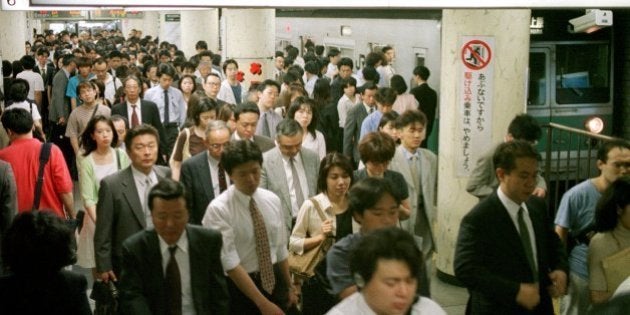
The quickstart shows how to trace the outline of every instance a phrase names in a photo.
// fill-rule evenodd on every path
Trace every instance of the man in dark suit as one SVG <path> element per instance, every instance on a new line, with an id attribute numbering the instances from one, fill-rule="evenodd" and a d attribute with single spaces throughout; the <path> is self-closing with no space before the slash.
<path id="1" fill-rule="evenodd" d="M 427 118 L 426 138 L 428 139 L 432 130 L 435 118 L 437 106 L 437 95 L 436 91 L 429 87 L 427 81 L 430 75 L 429 69 L 423 66 L 417 66 L 413 71 L 413 77 L 418 85 L 409 91 L 415 97 L 419 104 L 418 109 L 422 111 Z M 422 145 L 422 147 L 426 148 L 427 142 L 426 140 Z"/>
<path id="2" fill-rule="evenodd" d="M 260 114 L 258 107 L 255 103 L 249 102 L 239 104 L 236 108 L 234 114 L 236 129 L 232 136 L 232 140 L 248 140 L 256 144 L 263 153 L 275 147 L 274 141 L 267 137 L 255 134 Z"/>
<path id="3" fill-rule="evenodd" d="M 378 87 L 373 83 L 368 82 L 361 87 L 362 104 L 353 107 L 348 113 L 344 129 L 343 146 L 343 153 L 353 160 L 355 168 L 359 165 L 360 157 L 358 150 L 358 145 L 360 138 L 361 126 L 364 119 L 377 108 L 374 98 Z"/>
<path id="4" fill-rule="evenodd" d="M 74 151 L 71 145 L 69 138 L 65 137 L 66 125 L 71 111 L 70 104 L 70 100 L 66 95 L 66 90 L 70 76 L 76 70 L 76 63 L 72 54 L 67 54 L 62 57 L 62 67 L 54 76 L 52 85 L 51 96 L 48 112 L 49 127 L 48 133 L 50 141 L 57 145 L 61 149 L 69 169 L 71 170 L 76 165 Z"/>
<path id="5" fill-rule="evenodd" d="M 103 281 L 116 280 L 121 268 L 122 243 L 125 239 L 139 231 L 152 226 L 151 216 L 147 203 L 147 195 L 151 187 L 161 179 L 170 176 L 170 170 L 165 167 L 155 165 L 158 153 L 158 134 L 154 127 L 143 124 L 128 130 L 125 139 L 125 144 L 131 164 L 128 168 L 106 177 L 102 180 L 98 195 L 97 210 L 97 220 L 94 238 L 94 246 L 97 272 Z"/>
<path id="6" fill-rule="evenodd" d="M 160 140 L 165 139 L 165 134 L 162 122 L 161 122 L 158 109 L 155 103 L 141 99 L 140 95 L 142 84 L 138 78 L 133 76 L 128 76 L 123 82 L 126 99 L 124 103 L 115 104 L 112 108 L 111 115 L 119 115 L 126 118 L 129 123 L 129 129 L 141 124 L 147 124 L 153 126 L 158 132 Z M 160 153 L 158 159 L 158 164 L 162 165 L 166 165 L 167 157 L 163 156 L 165 152 L 168 152 L 165 141 L 160 141 Z"/>
<path id="7" fill-rule="evenodd" d="M 120 314 L 146 315 L 171 314 L 209 314 L 228 314 L 229 296 L 221 262 L 222 235 L 218 231 L 187 224 L 188 220 L 188 212 L 183 185 L 170 179 L 164 179 L 152 188 L 148 196 L 149 207 L 155 229 L 144 230 L 128 238 L 123 244 L 123 266 L 120 284 Z"/>
<path id="8" fill-rule="evenodd" d="M 190 214 L 190 223 L 200 225 L 209 203 L 229 186 L 230 182 L 227 174 L 220 161 L 224 146 L 230 141 L 230 130 L 226 123 L 220 120 L 216 120 L 209 123 L 206 130 L 206 137 L 205 144 L 208 151 L 193 156 L 182 163 L 180 182 L 183 184 L 187 191 L 186 200 Z"/>
<path id="9" fill-rule="evenodd" d="M 500 185 L 496 191 L 473 208 L 462 220 L 457 243 L 454 262 L 455 275 L 469 290 L 470 296 L 467 307 L 467 314 L 554 314 L 551 298 L 566 294 L 568 266 L 564 249 L 558 237 L 554 232 L 546 215 L 545 201 L 531 195 L 536 186 L 537 162 L 537 152 L 528 142 L 518 141 L 500 144 L 495 153 L 493 159 Z"/>
<path id="10" fill-rule="evenodd" d="M 51 96 L 51 89 L 55 72 L 54 65 L 48 60 L 49 56 L 49 51 L 45 48 L 39 48 L 36 53 L 36 62 L 33 71 L 40 74 L 42 77 L 44 85 L 44 91 L 42 94 L 42 102 L 41 107 L 42 121 L 45 132 L 49 129 L 48 123 L 48 119 L 49 107 Z"/>
<path id="11" fill-rule="evenodd" d="M 286 227 L 289 235 L 303 202 L 316 195 L 317 191 L 317 180 L 320 162 L 318 154 L 311 150 L 302 147 L 303 129 L 295 119 L 284 119 L 278 125 L 276 131 L 276 139 L 277 147 L 263 154 L 263 166 L 260 187 L 272 191 L 280 198 Z"/>

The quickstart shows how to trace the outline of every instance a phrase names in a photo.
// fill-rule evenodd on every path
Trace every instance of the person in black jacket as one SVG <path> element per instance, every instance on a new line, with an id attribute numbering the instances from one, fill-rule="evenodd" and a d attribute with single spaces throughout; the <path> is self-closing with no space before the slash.
<path id="1" fill-rule="evenodd" d="M 50 210 L 24 212 L 17 216 L 8 230 L 3 240 L 2 253 L 3 260 L 10 273 L 0 278 L 0 314 L 92 314 L 86 295 L 87 279 L 82 275 L 61 269 L 65 266 L 73 264 L 76 260 L 72 232 L 62 220 Z"/>

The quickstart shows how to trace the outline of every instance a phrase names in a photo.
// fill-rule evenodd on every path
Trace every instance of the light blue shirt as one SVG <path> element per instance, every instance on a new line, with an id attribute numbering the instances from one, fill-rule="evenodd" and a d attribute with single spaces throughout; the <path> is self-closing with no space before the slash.
<path id="1" fill-rule="evenodd" d="M 596 188 L 591 179 L 588 179 L 575 186 L 565 193 L 562 197 L 554 223 L 569 230 L 570 236 L 576 236 L 583 232 L 586 228 L 594 224 L 594 220 L 596 205 L 602 194 Z M 579 244 L 572 249 L 568 259 L 570 271 L 584 279 L 588 279 L 588 265 L 587 261 L 588 251 L 588 246 L 585 244 Z"/>
<path id="2" fill-rule="evenodd" d="M 182 93 L 178 89 L 171 87 L 168 88 L 169 104 L 169 121 L 165 121 L 165 108 L 164 89 L 158 85 L 151 88 L 145 92 L 144 99 L 153 102 L 157 105 L 162 123 L 164 124 L 171 123 L 176 123 L 181 127 L 183 126 L 186 120 L 186 113 L 187 107 Z"/>
<path id="3" fill-rule="evenodd" d="M 381 111 L 377 110 L 367 116 L 362 123 L 361 128 L 360 135 L 360 139 L 362 139 L 366 134 L 371 132 L 378 131 L 378 127 L 383 114 Z"/>

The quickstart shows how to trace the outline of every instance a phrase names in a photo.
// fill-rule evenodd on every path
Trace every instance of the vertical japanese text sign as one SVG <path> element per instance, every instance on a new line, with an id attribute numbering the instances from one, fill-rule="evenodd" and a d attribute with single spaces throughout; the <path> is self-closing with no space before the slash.
<path id="1" fill-rule="evenodd" d="M 491 147 L 492 127 L 492 104 L 494 65 L 494 38 L 485 36 L 463 36 L 459 59 L 460 67 L 458 90 L 458 105 L 461 119 L 458 125 L 459 143 L 460 147 L 456 156 L 456 167 L 457 175 L 461 177 L 469 176 L 470 172 L 474 169 L 478 157 Z"/>

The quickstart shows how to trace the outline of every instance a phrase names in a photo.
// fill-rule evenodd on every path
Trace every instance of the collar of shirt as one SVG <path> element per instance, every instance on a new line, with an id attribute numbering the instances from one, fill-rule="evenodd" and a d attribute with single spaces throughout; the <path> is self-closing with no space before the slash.
<path id="1" fill-rule="evenodd" d="M 143 187 L 147 186 L 146 185 L 146 179 L 149 178 L 152 184 L 156 184 L 158 182 L 157 177 L 157 176 L 154 170 L 151 171 L 149 175 L 147 175 L 144 173 L 136 169 L 135 167 L 131 166 L 132 172 L 135 182 Z"/>
<path id="2" fill-rule="evenodd" d="M 415 152 L 411 152 L 401 145 L 401 148 L 403 153 L 406 160 L 410 160 L 412 157 L 416 157 L 418 160 L 420 157 L 420 150 L 416 149 L 416 151 Z"/>
<path id="3" fill-rule="evenodd" d="M 182 252 L 187 254 L 188 252 L 188 243 L 187 232 L 185 228 L 182 234 L 181 234 L 179 239 L 176 243 L 177 248 L 181 250 Z M 159 243 L 160 247 L 160 252 L 162 256 L 167 258 L 170 256 L 169 249 L 171 245 L 167 244 L 165 240 L 158 234 Z"/>
<path id="4" fill-rule="evenodd" d="M 370 113 L 370 109 L 374 107 L 373 106 L 371 107 L 367 105 L 364 103 L 362 103 L 365 108 L 367 113 L 369 114 Z"/>
<path id="5" fill-rule="evenodd" d="M 261 204 L 255 199 L 257 198 L 254 198 L 258 189 L 250 196 L 245 194 L 238 189 L 234 185 L 230 185 L 228 189 L 233 189 L 233 194 L 234 200 L 246 206 L 246 209 L 249 209 L 250 200 L 253 198 L 256 202 L 257 204 Z"/>
<path id="6" fill-rule="evenodd" d="M 297 151 L 299 152 L 292 158 L 295 159 L 296 164 L 299 163 L 301 163 L 301 152 Z M 286 164 L 290 163 L 291 157 L 287 156 L 283 154 L 281 154 L 283 160 Z M 297 168 L 297 165 L 296 166 Z"/>
<path id="7" fill-rule="evenodd" d="M 208 162 L 212 165 L 216 167 L 218 167 L 218 165 L 220 161 L 217 159 L 213 157 L 208 153 Z"/>
<path id="8" fill-rule="evenodd" d="M 62 72 L 63 70 L 65 74 L 68 79 L 70 78 L 70 74 L 69 70 L 68 72 L 66 68 L 62 68 Z"/>
<path id="9" fill-rule="evenodd" d="M 507 210 L 511 218 L 516 224 L 518 226 L 518 211 L 521 206 L 528 215 L 528 210 L 525 203 L 520 204 L 520 205 L 511 200 L 502 190 L 500 186 L 497 190 L 497 194 L 501 202 Z"/>

